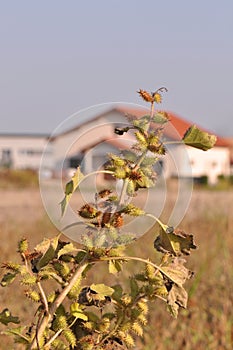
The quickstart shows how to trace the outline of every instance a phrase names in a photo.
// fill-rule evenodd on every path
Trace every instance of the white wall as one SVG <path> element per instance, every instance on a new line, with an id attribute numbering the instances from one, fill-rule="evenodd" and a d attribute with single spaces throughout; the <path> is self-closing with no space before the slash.
<path id="1" fill-rule="evenodd" d="M 24 168 L 38 169 L 40 165 L 41 156 L 42 156 L 45 146 L 47 142 L 47 138 L 43 136 L 35 136 L 5 135 L 0 135 L 0 165 L 2 160 L 3 151 L 10 150 L 10 157 L 12 162 L 10 166 L 14 169 L 26 169 Z"/>
<path id="2" fill-rule="evenodd" d="M 192 168 L 193 177 L 199 177 L 204 175 L 208 175 L 209 183 L 214 185 L 217 181 L 219 175 L 223 175 L 228 176 L 230 173 L 230 153 L 228 148 L 224 147 L 215 147 L 207 151 L 202 151 L 191 147 L 187 147 L 187 152 L 188 152 Z"/>
<path id="3" fill-rule="evenodd" d="M 114 129 L 117 124 L 127 123 L 127 120 L 118 112 L 114 111 L 97 119 L 90 121 L 76 129 L 74 129 L 69 132 L 59 135 L 52 141 L 52 145 L 54 154 L 54 167 L 58 168 L 62 167 L 62 163 L 68 158 L 78 154 L 79 152 L 92 147 L 96 144 L 106 139 L 117 138 L 117 134 L 114 134 Z M 120 136 L 121 140 L 126 136 Z"/>

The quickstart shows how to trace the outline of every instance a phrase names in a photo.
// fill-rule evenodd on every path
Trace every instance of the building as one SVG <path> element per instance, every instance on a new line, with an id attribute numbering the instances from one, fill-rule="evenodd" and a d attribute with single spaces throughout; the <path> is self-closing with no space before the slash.
<path id="1" fill-rule="evenodd" d="M 29 168 L 38 170 L 40 166 L 42 153 L 43 157 L 41 171 L 44 175 L 53 173 L 56 176 L 64 176 L 64 174 L 72 174 L 77 166 L 81 165 L 84 173 L 89 173 L 97 169 L 101 169 L 107 160 L 107 154 L 119 152 L 124 149 L 130 148 L 134 141 L 132 131 L 120 136 L 113 131 L 117 128 L 128 126 L 126 115 L 130 115 L 138 117 L 148 114 L 148 110 L 118 105 L 109 109 L 86 118 L 75 126 L 65 131 L 59 133 L 49 139 L 48 135 L 30 134 L 0 134 L 0 163 L 1 167 L 9 167 L 15 169 L 22 169 Z M 163 174 L 164 178 L 175 177 L 192 177 L 198 179 L 204 176 L 207 176 L 211 184 L 216 183 L 219 175 L 229 176 L 230 172 L 230 155 L 229 144 L 223 139 L 218 137 L 216 144 L 214 148 L 206 152 L 187 146 L 179 142 L 186 131 L 192 124 L 172 113 L 168 113 L 170 122 L 166 124 L 164 131 L 164 139 L 167 143 L 167 155 L 162 157 L 158 163 L 156 171 Z"/>
<path id="2" fill-rule="evenodd" d="M 132 133 L 126 133 L 122 136 L 116 135 L 114 131 L 116 127 L 125 127 L 128 123 L 125 117 L 126 115 L 139 117 L 149 113 L 147 110 L 140 108 L 133 108 L 118 106 L 97 115 L 86 121 L 68 130 L 53 137 L 51 141 L 52 145 L 54 161 L 53 165 L 54 169 L 70 169 L 72 173 L 77 166 L 82 165 L 83 172 L 88 173 L 98 168 L 100 169 L 107 160 L 106 153 L 117 152 L 123 149 L 129 148 L 135 142 Z M 172 113 L 168 113 L 170 122 L 166 124 L 164 131 L 164 138 L 167 143 L 167 155 L 162 157 L 159 161 L 157 171 L 162 172 L 166 178 L 173 177 L 193 177 L 198 179 L 207 175 L 210 184 L 216 183 L 219 175 L 229 176 L 230 172 L 230 154 L 227 142 L 223 139 L 218 137 L 216 144 L 214 148 L 206 152 L 186 146 L 181 143 L 176 143 L 176 141 L 180 141 L 186 131 L 192 124 Z"/>
<path id="3" fill-rule="evenodd" d="M 33 169 L 38 170 L 40 166 L 40 161 L 46 145 L 48 141 L 48 135 L 42 134 L 14 134 L 6 133 L 4 134 L 0 134 L 0 166 L 5 168 L 18 169 Z"/>
<path id="4" fill-rule="evenodd" d="M 230 172 L 232 176 L 233 174 L 233 138 L 227 138 L 225 139 L 229 146 L 230 154 Z"/>

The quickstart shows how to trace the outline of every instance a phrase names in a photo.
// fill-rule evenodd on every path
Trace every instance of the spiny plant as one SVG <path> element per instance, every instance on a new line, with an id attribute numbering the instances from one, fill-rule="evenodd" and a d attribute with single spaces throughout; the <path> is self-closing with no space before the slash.
<path id="1" fill-rule="evenodd" d="M 72 242 L 63 241 L 60 234 L 52 239 L 45 239 L 30 251 L 28 239 L 22 238 L 17 246 L 22 263 L 6 262 L 1 265 L 6 271 L 1 280 L 1 287 L 9 286 L 17 277 L 25 289 L 25 296 L 38 305 L 36 314 L 29 325 L 21 325 L 19 318 L 15 316 L 6 308 L 0 313 L 0 322 L 8 326 L 5 334 L 12 335 L 16 343 L 24 344 L 27 350 L 38 349 L 78 349 L 82 350 L 127 349 L 135 346 L 135 337 L 141 337 L 148 322 L 149 304 L 159 299 L 163 300 L 172 316 L 177 317 L 179 308 L 186 308 L 188 296 L 183 284 L 194 274 L 185 266 L 186 261 L 183 257 L 190 254 L 191 250 L 196 248 L 192 235 L 163 223 L 156 217 L 134 204 L 134 198 L 141 190 L 155 186 L 156 180 L 155 165 L 166 152 L 166 141 L 163 141 L 164 126 L 170 121 L 167 112 L 154 110 L 155 103 L 160 103 L 166 88 L 161 88 L 152 93 L 142 90 L 138 91 L 139 95 L 150 104 L 150 113 L 141 117 L 128 116 L 128 123 L 126 127 L 114 129 L 116 134 L 121 135 L 130 132 L 135 141 L 131 148 L 116 154 L 109 154 L 104 169 L 98 172 L 110 174 L 113 178 L 121 180 L 122 186 L 120 191 L 114 191 L 110 188 L 104 188 L 93 194 L 93 202 L 82 205 L 77 214 L 83 220 L 83 224 L 77 223 L 77 233 L 81 238 L 82 244 L 76 245 Z M 136 239 L 136 234 L 123 232 L 127 217 L 148 216 L 158 224 L 153 227 L 155 236 L 154 247 L 161 254 L 155 254 L 155 261 L 136 256 L 130 256 L 126 254 L 127 245 Z M 118 274 L 129 261 L 137 261 L 141 267 L 136 266 L 134 272 L 129 278 L 129 287 L 123 284 L 107 285 L 103 283 L 86 285 L 85 280 L 90 270 L 99 263 L 108 264 L 109 274 Z M 179 142 L 205 151 L 214 146 L 216 137 L 199 130 L 196 126 L 191 126 Z M 70 201 L 85 176 L 79 167 L 65 187 L 65 194 L 61 204 L 61 211 L 63 216 Z M 9 323 L 19 324 L 20 326 L 9 328 Z"/>

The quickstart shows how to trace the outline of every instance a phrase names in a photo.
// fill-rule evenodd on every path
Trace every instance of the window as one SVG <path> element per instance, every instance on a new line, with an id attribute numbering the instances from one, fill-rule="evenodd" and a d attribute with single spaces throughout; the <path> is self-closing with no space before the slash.
<path id="1" fill-rule="evenodd" d="M 12 153 L 10 149 L 2 149 L 1 159 L 0 162 L 1 160 L 1 165 L 5 167 L 11 167 L 12 163 Z"/>
<path id="2" fill-rule="evenodd" d="M 32 157 L 30 156 L 41 156 L 43 154 L 43 150 L 37 149 L 21 149 L 18 151 L 20 155 L 28 156 Z"/>

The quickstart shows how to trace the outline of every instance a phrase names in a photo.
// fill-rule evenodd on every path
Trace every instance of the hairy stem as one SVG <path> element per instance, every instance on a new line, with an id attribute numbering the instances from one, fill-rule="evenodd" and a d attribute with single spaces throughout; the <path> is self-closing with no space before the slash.
<path id="1" fill-rule="evenodd" d="M 167 225 L 162 223 L 157 217 L 152 214 L 148 213 L 146 213 L 145 216 L 153 218 L 162 228 L 162 229 L 166 231 L 167 227 Z"/>
<path id="2" fill-rule="evenodd" d="M 159 271 L 170 280 L 176 284 L 177 286 L 182 287 L 181 285 L 177 283 L 178 282 L 174 280 L 173 277 L 172 277 L 164 271 L 162 267 L 158 265 L 151 262 L 150 260 L 138 257 L 130 256 L 120 256 L 122 257 L 117 256 L 115 257 L 101 257 L 101 259 L 95 262 L 101 261 L 118 260 L 124 260 L 131 261 L 129 260 L 144 262 L 142 263 L 148 264 L 152 266 Z"/>
<path id="3" fill-rule="evenodd" d="M 86 262 L 87 258 L 87 256 L 85 256 L 73 276 L 69 283 L 62 291 L 51 305 L 48 310 L 48 313 L 45 314 L 38 328 L 36 333 L 37 335 L 32 342 L 30 348 L 29 346 L 29 350 L 36 348 L 37 344 L 36 337 L 39 341 L 42 336 L 46 328 L 53 318 L 54 315 L 57 309 L 61 304 L 64 300 L 67 295 L 76 282 L 79 277 L 80 277 L 87 266 L 89 262 Z"/>

